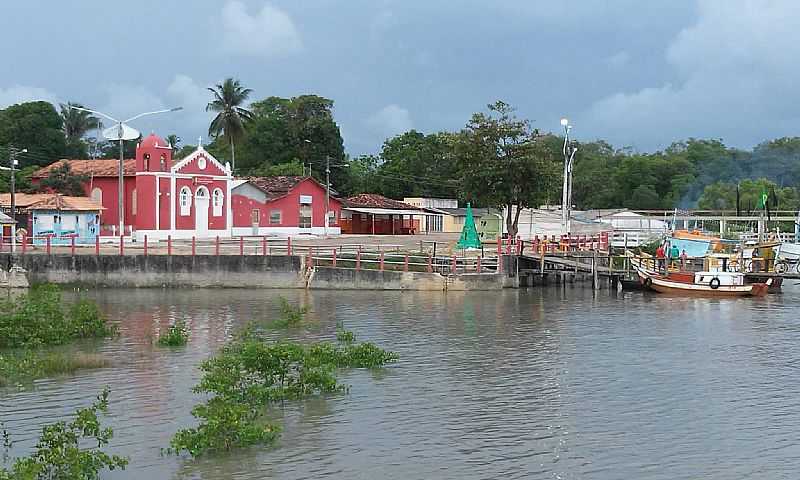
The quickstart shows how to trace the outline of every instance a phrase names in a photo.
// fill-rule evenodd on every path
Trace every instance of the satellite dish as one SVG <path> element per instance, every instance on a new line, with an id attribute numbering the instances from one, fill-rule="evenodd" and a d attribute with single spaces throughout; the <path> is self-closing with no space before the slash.
<path id="1" fill-rule="evenodd" d="M 122 140 L 133 140 L 138 139 L 141 135 L 139 131 L 125 124 L 122 124 Z M 103 136 L 108 140 L 116 141 L 120 140 L 119 131 L 119 125 L 115 125 L 107 129 L 102 132 Z"/>

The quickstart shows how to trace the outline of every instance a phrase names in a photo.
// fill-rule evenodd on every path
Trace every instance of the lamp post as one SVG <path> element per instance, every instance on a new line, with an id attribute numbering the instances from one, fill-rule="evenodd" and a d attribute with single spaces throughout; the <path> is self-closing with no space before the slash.
<path id="1" fill-rule="evenodd" d="M 133 140 L 139 137 L 140 133 L 126 124 L 126 123 L 145 116 L 182 110 L 182 107 L 178 107 L 141 113 L 123 121 L 118 120 L 102 112 L 81 107 L 73 106 L 69 106 L 76 110 L 83 111 L 102 116 L 114 122 L 117 125 L 108 129 L 103 132 L 103 136 L 110 140 L 119 140 L 119 146 L 118 185 L 118 211 L 119 237 L 124 236 L 124 140 Z"/>
<path id="2" fill-rule="evenodd" d="M 6 169 L 10 171 L 10 207 L 12 223 L 11 248 L 12 255 L 16 249 L 16 221 L 15 188 L 15 169 L 18 164 L 17 155 L 20 153 L 27 153 L 27 149 L 17 150 L 12 146 L 9 149 L 9 160 L 10 166 Z"/>
<path id="3" fill-rule="evenodd" d="M 324 221 L 324 235 L 326 239 L 328 235 L 329 219 L 329 214 L 330 192 L 331 188 L 330 177 L 330 170 L 331 166 L 330 161 L 330 156 L 326 154 L 326 191 Z M 333 166 L 345 167 L 349 166 L 348 162 L 343 164 L 337 164 Z"/>
<path id="4" fill-rule="evenodd" d="M 563 187 L 562 192 L 562 224 L 565 234 L 569 235 L 571 228 L 570 213 L 571 209 L 572 187 L 572 166 L 577 147 L 570 143 L 569 133 L 572 127 L 567 118 L 562 118 L 560 124 L 564 129 L 565 137 L 562 151 L 564 158 Z"/>

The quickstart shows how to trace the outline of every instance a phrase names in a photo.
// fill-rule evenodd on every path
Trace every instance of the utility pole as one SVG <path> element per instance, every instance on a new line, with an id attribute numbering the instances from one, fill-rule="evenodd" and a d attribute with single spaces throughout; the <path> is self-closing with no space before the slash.
<path id="1" fill-rule="evenodd" d="M 23 149 L 18 152 L 14 146 L 9 147 L 10 157 L 10 199 L 11 217 L 13 221 L 12 225 L 11 246 L 11 252 L 14 253 L 16 249 L 16 214 L 15 191 L 15 170 L 18 163 L 17 156 L 18 153 L 27 153 L 27 149 Z"/>
<path id="2" fill-rule="evenodd" d="M 329 217 L 330 188 L 330 156 L 326 154 L 326 192 L 324 220 L 324 235 L 326 239 L 328 235 Z"/>

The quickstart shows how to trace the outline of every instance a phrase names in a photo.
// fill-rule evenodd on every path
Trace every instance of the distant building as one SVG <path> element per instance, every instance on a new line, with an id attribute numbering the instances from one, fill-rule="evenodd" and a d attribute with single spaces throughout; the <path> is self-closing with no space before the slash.
<path id="1" fill-rule="evenodd" d="M 341 233 L 385 235 L 417 234 L 420 230 L 420 217 L 424 217 L 427 212 L 423 209 L 400 201 L 387 198 L 377 194 L 361 194 L 346 199 L 342 208 Z"/>
<path id="2" fill-rule="evenodd" d="M 325 210 L 326 188 L 313 178 L 297 176 L 276 176 L 251 178 L 235 180 L 232 192 L 233 235 L 300 234 L 323 234 L 325 230 Z M 340 234 L 341 200 L 332 196 L 329 198 L 327 234 Z"/>
<path id="3" fill-rule="evenodd" d="M 15 205 L 25 210 L 26 216 L 18 224 L 17 230 L 24 229 L 26 235 L 34 239 L 34 243 L 41 244 L 46 243 L 46 238 L 50 237 L 51 244 L 66 244 L 71 243 L 74 237 L 76 243 L 83 244 L 94 243 L 95 239 L 99 233 L 99 219 L 103 207 L 91 198 L 66 196 L 58 194 L 27 194 L 21 193 L 15 195 Z M 0 194 L 0 206 L 10 207 L 10 194 Z"/>
<path id="4" fill-rule="evenodd" d="M 13 227 L 16 222 L 9 216 L 4 213 L 0 212 L 0 236 L 2 239 L 6 239 L 10 238 L 15 230 Z"/>
<path id="5" fill-rule="evenodd" d="M 429 198 L 418 197 L 407 197 L 402 201 L 406 204 L 421 208 L 426 209 L 425 214 L 414 216 L 413 220 L 419 223 L 419 233 L 439 233 L 448 231 L 445 226 L 448 220 L 448 214 L 442 209 L 458 209 L 458 202 L 456 199 Z"/>

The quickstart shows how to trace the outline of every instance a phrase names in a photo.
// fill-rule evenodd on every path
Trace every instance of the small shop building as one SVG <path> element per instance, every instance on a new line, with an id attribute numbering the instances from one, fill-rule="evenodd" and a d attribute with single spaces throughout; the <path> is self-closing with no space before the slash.
<path id="1" fill-rule="evenodd" d="M 376 194 L 360 194 L 346 199 L 342 210 L 341 229 L 342 234 L 398 235 L 414 235 L 420 231 L 420 218 L 428 214 L 425 210 L 406 203 Z"/>
<path id="2" fill-rule="evenodd" d="M 3 239 L 9 239 L 13 235 L 15 222 L 12 218 L 4 213 L 0 212 L 0 236 Z"/>

